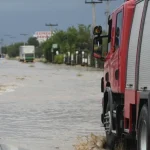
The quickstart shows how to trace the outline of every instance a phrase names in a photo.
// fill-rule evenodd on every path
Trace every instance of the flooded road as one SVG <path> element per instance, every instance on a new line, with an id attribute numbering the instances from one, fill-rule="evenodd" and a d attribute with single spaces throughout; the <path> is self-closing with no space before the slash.
<path id="1" fill-rule="evenodd" d="M 5 60 L 0 60 L 0 142 L 19 146 L 31 150 L 54 150 L 58 149 L 63 150 L 72 150 L 78 136 L 84 136 L 93 133 L 98 135 L 100 134 L 104 135 L 103 129 L 101 126 L 100 118 L 101 108 L 101 99 L 102 95 L 100 91 L 100 80 L 103 72 L 92 70 L 88 68 L 63 66 L 42 64 L 43 63 L 26 64 L 15 61 Z"/>

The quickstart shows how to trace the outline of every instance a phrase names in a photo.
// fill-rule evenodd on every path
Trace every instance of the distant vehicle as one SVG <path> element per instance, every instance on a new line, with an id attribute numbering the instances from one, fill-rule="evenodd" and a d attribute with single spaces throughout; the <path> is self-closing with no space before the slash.
<path id="1" fill-rule="evenodd" d="M 35 56 L 35 47 L 31 45 L 27 45 L 29 46 L 20 46 L 19 50 L 19 54 L 20 58 L 19 60 L 25 62 L 34 62 Z"/>
<path id="2" fill-rule="evenodd" d="M 0 58 L 5 58 L 5 55 L 4 54 L 0 54 Z"/>

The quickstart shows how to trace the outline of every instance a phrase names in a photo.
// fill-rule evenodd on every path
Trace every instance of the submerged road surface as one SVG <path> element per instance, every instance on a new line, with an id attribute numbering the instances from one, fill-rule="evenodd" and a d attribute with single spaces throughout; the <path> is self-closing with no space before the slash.
<path id="1" fill-rule="evenodd" d="M 100 119 L 101 107 L 101 99 L 102 95 L 100 91 L 100 80 L 103 73 L 100 71 L 94 71 L 93 69 L 78 67 L 71 67 L 63 65 L 50 65 L 39 63 L 24 63 L 2 59 L 0 61 L 0 142 L 17 146 L 23 147 L 30 150 L 54 150 L 58 149 L 63 150 L 72 150 L 78 136 L 84 136 L 93 133 L 97 135 L 104 134 Z"/>

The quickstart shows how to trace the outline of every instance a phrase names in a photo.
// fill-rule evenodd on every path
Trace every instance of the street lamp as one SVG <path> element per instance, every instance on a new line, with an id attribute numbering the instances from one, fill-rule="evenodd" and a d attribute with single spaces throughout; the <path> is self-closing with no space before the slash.
<path id="1" fill-rule="evenodd" d="M 13 39 L 17 38 L 12 36 L 9 38 Z M 14 44 L 13 42 L 12 44 Z"/>
<path id="2" fill-rule="evenodd" d="M 45 24 L 45 26 L 49 26 L 50 28 L 51 36 L 52 38 L 53 32 L 52 26 L 53 27 L 54 26 L 58 26 L 58 24 L 53 24 L 49 23 L 51 24 Z"/>

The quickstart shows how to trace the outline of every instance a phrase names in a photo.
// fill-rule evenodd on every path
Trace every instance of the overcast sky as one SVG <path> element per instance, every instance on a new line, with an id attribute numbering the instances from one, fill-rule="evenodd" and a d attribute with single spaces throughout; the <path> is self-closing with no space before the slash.
<path id="1" fill-rule="evenodd" d="M 79 24 L 83 24 L 87 25 L 92 23 L 92 9 L 91 5 L 87 4 L 85 4 L 84 0 L 0 0 L 0 38 L 4 38 L 4 43 L 7 43 L 12 41 L 20 41 L 24 40 L 24 37 L 20 36 L 20 33 L 26 33 L 30 35 L 33 35 L 35 31 L 46 31 L 50 29 L 44 25 L 46 24 L 44 23 L 58 23 L 59 26 L 56 28 L 66 30 L 68 27 L 73 25 L 76 26 Z M 105 13 L 106 3 L 102 3 L 104 4 L 97 4 L 96 7 L 96 20 L 97 24 L 105 25 L 106 17 L 104 13 Z M 120 5 L 121 5 L 124 0 L 117 0 L 112 2 L 111 3 L 111 11 L 115 9 Z M 11 39 L 5 36 L 3 36 L 7 34 L 9 34 L 15 37 L 17 38 L 15 39 Z"/>

